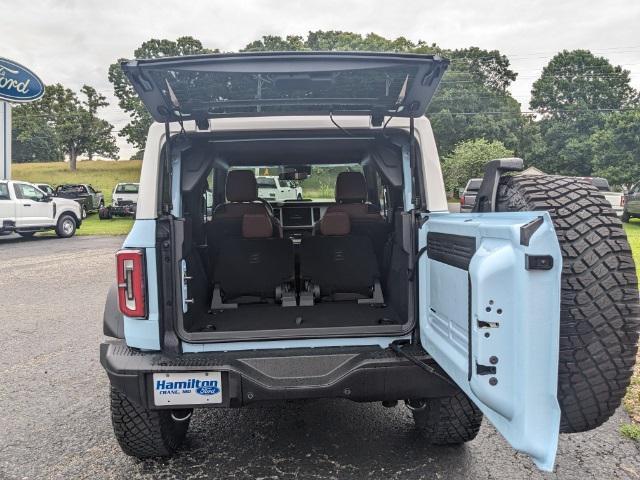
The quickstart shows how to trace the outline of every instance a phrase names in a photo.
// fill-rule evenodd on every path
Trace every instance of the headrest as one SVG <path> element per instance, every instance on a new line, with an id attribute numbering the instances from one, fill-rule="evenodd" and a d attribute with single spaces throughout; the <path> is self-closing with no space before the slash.
<path id="1" fill-rule="evenodd" d="M 364 203 L 367 198 L 366 182 L 364 176 L 359 172 L 341 172 L 337 177 L 336 183 L 335 196 L 336 201 L 340 203 Z"/>
<path id="2" fill-rule="evenodd" d="M 328 212 L 323 217 L 320 223 L 320 231 L 323 236 L 340 236 L 349 235 L 351 227 L 349 215 L 344 212 Z"/>
<path id="3" fill-rule="evenodd" d="M 232 170 L 228 172 L 226 179 L 226 196 L 228 201 L 233 202 L 251 202 L 257 200 L 258 196 L 257 183 L 253 171 L 249 170 Z"/>
<path id="4" fill-rule="evenodd" d="M 264 214 L 244 214 L 242 217 L 242 234 L 243 238 L 270 238 L 273 234 L 273 226 L 271 220 L 265 212 Z"/>

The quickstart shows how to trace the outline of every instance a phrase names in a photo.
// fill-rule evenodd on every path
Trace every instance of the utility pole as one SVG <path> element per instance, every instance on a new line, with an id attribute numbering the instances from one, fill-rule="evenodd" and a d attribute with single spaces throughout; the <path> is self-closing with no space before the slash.
<path id="1" fill-rule="evenodd" d="M 11 179 L 11 146 L 12 142 L 11 113 L 11 106 L 8 102 L 0 101 L 0 179 Z"/>

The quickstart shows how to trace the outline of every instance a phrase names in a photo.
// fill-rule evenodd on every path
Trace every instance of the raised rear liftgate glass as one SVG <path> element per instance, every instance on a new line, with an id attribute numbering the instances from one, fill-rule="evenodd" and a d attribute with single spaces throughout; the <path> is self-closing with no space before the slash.
<path id="1" fill-rule="evenodd" d="M 430 55 L 318 52 L 292 53 L 283 52 L 239 54 L 207 55 L 130 61 L 122 64 L 122 68 L 156 121 L 201 120 L 216 117 L 287 114 L 342 113 L 415 117 L 423 115 L 449 63 L 446 59 Z"/>

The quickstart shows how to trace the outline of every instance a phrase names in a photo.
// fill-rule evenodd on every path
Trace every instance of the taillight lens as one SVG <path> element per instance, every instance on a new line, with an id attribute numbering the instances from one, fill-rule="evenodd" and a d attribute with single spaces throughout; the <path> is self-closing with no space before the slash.
<path id="1" fill-rule="evenodd" d="M 623 207 L 624 207 L 625 203 L 625 198 L 626 197 L 622 196 L 620 198 L 620 206 Z"/>
<path id="2" fill-rule="evenodd" d="M 460 205 L 463 206 L 465 205 L 465 199 L 464 194 L 461 198 L 460 196 Z"/>
<path id="3" fill-rule="evenodd" d="M 124 249 L 116 252 L 117 272 L 117 277 L 119 308 L 124 315 L 131 317 L 145 318 L 147 314 L 145 289 L 145 279 L 144 254 L 143 250 L 133 249 Z"/>

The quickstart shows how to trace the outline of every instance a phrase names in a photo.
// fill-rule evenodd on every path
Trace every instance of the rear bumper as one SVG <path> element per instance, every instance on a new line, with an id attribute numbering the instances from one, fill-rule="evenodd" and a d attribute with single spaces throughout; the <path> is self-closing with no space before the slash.
<path id="1" fill-rule="evenodd" d="M 111 205 L 109 208 L 112 215 L 117 216 L 135 216 L 136 210 L 136 204 L 128 204 L 126 205 Z"/>
<path id="2" fill-rule="evenodd" d="M 223 402 L 216 407 L 238 407 L 259 401 L 325 398 L 345 398 L 357 401 L 373 401 L 415 399 L 446 396 L 455 393 L 454 388 L 435 375 L 429 373 L 404 358 L 398 356 L 390 349 L 382 349 L 378 347 L 326 348 L 187 354 L 171 357 L 156 353 L 141 352 L 127 347 L 123 341 L 111 341 L 101 344 L 100 357 L 112 385 L 134 402 L 149 408 L 172 408 L 155 406 L 153 399 L 153 373 L 168 372 L 193 372 L 216 371 L 222 372 Z M 406 346 L 404 350 L 440 370 L 422 348 Z"/>

